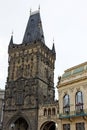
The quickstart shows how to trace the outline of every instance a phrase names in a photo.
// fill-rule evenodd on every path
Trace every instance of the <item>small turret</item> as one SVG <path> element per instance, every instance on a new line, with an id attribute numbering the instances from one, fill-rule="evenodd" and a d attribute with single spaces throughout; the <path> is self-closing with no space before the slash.
<path id="1" fill-rule="evenodd" d="M 11 38 L 9 43 L 9 47 L 11 47 L 13 44 L 13 34 L 12 32 Z"/>

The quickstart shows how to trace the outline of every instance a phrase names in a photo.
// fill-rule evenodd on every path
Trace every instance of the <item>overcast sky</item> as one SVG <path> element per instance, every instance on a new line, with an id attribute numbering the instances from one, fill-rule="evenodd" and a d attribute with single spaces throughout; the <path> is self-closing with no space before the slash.
<path id="1" fill-rule="evenodd" d="M 87 0 L 0 0 L 0 88 L 4 89 L 7 75 L 8 61 L 8 46 L 10 39 L 12 31 L 14 32 L 14 43 L 21 43 L 22 41 L 25 30 L 30 13 L 30 9 L 32 9 L 32 11 L 38 10 L 39 4 L 40 6 L 40 11 L 43 28 L 45 37 L 45 41 L 46 45 L 50 48 L 52 48 L 53 40 L 54 37 L 54 41 L 56 50 L 56 54 L 55 73 L 55 87 L 56 85 L 58 76 L 63 74 L 64 70 L 65 70 L 71 67 L 87 61 Z"/>

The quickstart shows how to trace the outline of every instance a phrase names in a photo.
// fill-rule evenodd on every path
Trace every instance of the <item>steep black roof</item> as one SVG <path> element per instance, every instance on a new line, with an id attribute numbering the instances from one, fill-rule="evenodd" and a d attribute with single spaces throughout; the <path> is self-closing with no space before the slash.
<path id="1" fill-rule="evenodd" d="M 38 41 L 40 41 L 44 43 L 45 43 L 44 38 L 43 29 L 42 28 L 42 24 L 40 16 L 40 12 L 38 11 L 36 11 L 32 13 L 31 12 L 30 17 L 27 25 L 24 36 L 22 44 L 23 43 L 30 43 Z"/>

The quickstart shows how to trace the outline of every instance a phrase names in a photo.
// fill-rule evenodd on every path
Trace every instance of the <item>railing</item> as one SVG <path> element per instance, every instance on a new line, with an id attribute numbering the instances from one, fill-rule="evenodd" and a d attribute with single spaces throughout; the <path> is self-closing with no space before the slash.
<path id="1" fill-rule="evenodd" d="M 61 119 L 68 118 L 72 118 L 76 117 L 87 116 L 87 109 L 84 109 L 80 111 L 72 111 L 67 113 L 63 113 L 59 114 L 59 118 Z"/>

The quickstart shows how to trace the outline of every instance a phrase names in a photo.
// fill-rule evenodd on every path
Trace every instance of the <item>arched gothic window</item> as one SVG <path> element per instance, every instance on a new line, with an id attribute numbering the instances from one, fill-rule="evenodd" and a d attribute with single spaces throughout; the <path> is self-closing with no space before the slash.
<path id="1" fill-rule="evenodd" d="M 47 116 L 47 109 L 45 107 L 44 112 L 44 116 Z"/>
<path id="2" fill-rule="evenodd" d="M 69 114 L 70 110 L 70 102 L 69 95 L 66 94 L 63 98 L 63 112 L 67 114 Z"/>
<path id="3" fill-rule="evenodd" d="M 83 95 L 81 91 L 78 91 L 76 94 L 75 101 L 76 113 L 83 112 Z"/>
<path id="4" fill-rule="evenodd" d="M 52 108 L 52 115 L 55 115 L 56 113 L 55 108 Z"/>
<path id="5" fill-rule="evenodd" d="M 49 117 L 51 114 L 51 109 L 49 107 L 48 112 Z"/>

